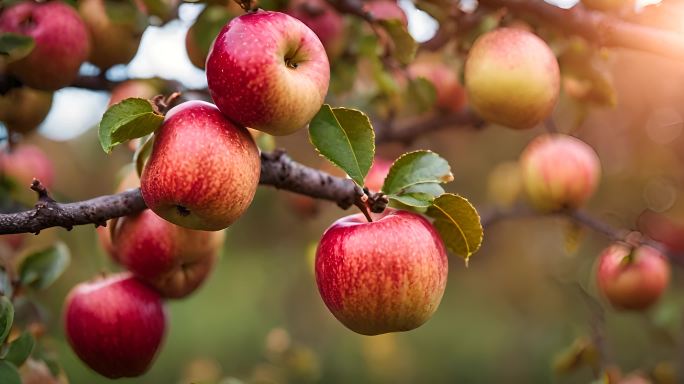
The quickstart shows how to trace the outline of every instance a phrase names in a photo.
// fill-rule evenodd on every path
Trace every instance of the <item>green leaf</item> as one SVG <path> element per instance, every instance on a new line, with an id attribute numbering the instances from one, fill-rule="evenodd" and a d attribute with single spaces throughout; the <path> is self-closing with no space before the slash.
<path id="1" fill-rule="evenodd" d="M 133 157 L 133 161 L 135 164 L 137 173 L 139 177 L 141 177 L 144 166 L 151 153 L 153 147 L 154 141 L 154 135 L 150 135 L 147 137 L 142 139 L 143 141 L 141 145 L 139 145 L 135 152 Z"/>
<path id="2" fill-rule="evenodd" d="M 19 274 L 20 280 L 23 285 L 28 285 L 36 289 L 42 289 L 46 288 L 59 278 L 70 262 L 70 254 L 68 249 L 64 243 L 58 243 L 48 248 L 34 253 L 23 259 L 19 267 Z"/>
<path id="3" fill-rule="evenodd" d="M 382 190 L 385 194 L 398 196 L 404 194 L 408 188 L 420 183 L 444 183 L 452 181 L 453 177 L 448 162 L 432 151 L 422 150 L 404 154 L 393 163 L 383 185 Z"/>
<path id="4" fill-rule="evenodd" d="M 389 20 L 378 20 L 378 23 L 385 29 L 392 40 L 393 45 L 392 50 L 393 56 L 402 64 L 406 65 L 410 64 L 413 60 L 417 51 L 418 45 L 401 21 L 396 19 Z"/>
<path id="5" fill-rule="evenodd" d="M 150 101 L 140 98 L 128 98 L 110 107 L 104 114 L 99 126 L 99 135 L 101 146 L 106 153 L 110 153 L 113 147 L 131 139 L 138 138 L 153 133 L 162 123 L 164 119 L 163 115 L 155 111 Z"/>
<path id="6" fill-rule="evenodd" d="M 9 334 L 14 320 L 14 309 L 13 305 L 9 299 L 5 296 L 0 296 L 0 344 L 2 344 Z"/>
<path id="7" fill-rule="evenodd" d="M 15 366 L 9 362 L 2 360 L 0 363 L 0 383 L 5 384 L 22 384 L 22 381 L 16 366 Z"/>
<path id="8" fill-rule="evenodd" d="M 444 241 L 448 249 L 465 259 L 467 265 L 469 257 L 480 248 L 483 237 L 483 230 L 478 212 L 466 199 L 458 195 L 450 194 L 443 194 L 434 200 L 432 205 L 427 209 L 427 215 L 435 219 L 434 225 Z"/>
<path id="9" fill-rule="evenodd" d="M 202 55 L 206 57 L 214 40 L 221 30 L 227 23 L 231 19 L 235 16 L 225 5 L 208 5 L 198 16 L 189 33 L 188 38 L 192 38 Z"/>
<path id="10" fill-rule="evenodd" d="M 5 356 L 5 360 L 10 362 L 19 367 L 26 361 L 31 354 L 35 345 L 35 340 L 31 334 L 25 331 L 20 337 L 15 340 L 9 345 L 9 349 L 7 355 Z"/>
<path id="11" fill-rule="evenodd" d="M 309 134 L 311 142 L 321 155 L 346 172 L 359 186 L 363 186 L 364 179 L 372 164 L 375 150 L 374 131 L 367 116 L 361 111 L 343 108 L 332 108 L 325 103 L 309 125 Z"/>
<path id="12" fill-rule="evenodd" d="M 413 207 L 424 208 L 429 207 L 437 196 L 444 194 L 444 189 L 437 183 L 423 183 L 421 184 L 417 184 L 407 188 L 401 195 L 387 195 L 388 198 L 399 202 L 407 206 Z"/>
<path id="13" fill-rule="evenodd" d="M 28 56 L 35 46 L 35 40 L 30 36 L 23 35 L 12 33 L 0 33 L 0 55 L 8 57 L 8 61 L 10 62 L 18 60 Z"/>
<path id="14" fill-rule="evenodd" d="M 428 80 L 422 77 L 417 77 L 409 82 L 406 95 L 407 99 L 407 105 L 414 109 L 418 113 L 426 112 L 434 106 L 436 101 L 436 90 L 434 85 Z"/>
<path id="15" fill-rule="evenodd" d="M 131 32 L 136 35 L 141 35 L 148 24 L 147 18 L 138 8 L 133 1 L 107 0 L 104 3 L 105 9 L 107 16 L 112 23 L 125 26 L 131 29 Z"/>

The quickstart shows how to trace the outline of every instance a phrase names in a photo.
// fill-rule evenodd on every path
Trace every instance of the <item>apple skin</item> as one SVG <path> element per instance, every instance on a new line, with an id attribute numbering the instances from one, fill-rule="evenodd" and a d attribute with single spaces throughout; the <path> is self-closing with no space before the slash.
<path id="1" fill-rule="evenodd" d="M 53 92 L 37 90 L 26 87 L 19 88 L 13 88 L 3 95 L 0 95 L 0 120 L 4 122 L 6 126 L 10 131 L 24 134 L 34 131 L 46 117 L 51 109 L 53 97 Z"/>
<path id="2" fill-rule="evenodd" d="M 381 190 L 385 179 L 388 174 L 391 167 L 393 163 L 387 160 L 376 156 L 372 165 L 364 181 L 364 186 L 370 190 L 376 192 Z"/>
<path id="3" fill-rule="evenodd" d="M 195 23 L 188 29 L 185 41 L 187 54 L 192 64 L 196 67 L 201 69 L 205 69 L 206 60 L 213 41 L 225 24 L 234 17 L 242 13 L 240 9 L 234 10 L 225 5 L 208 5 L 198 16 Z M 238 5 L 234 2 L 230 2 L 233 4 Z"/>
<path id="4" fill-rule="evenodd" d="M 136 54 L 144 31 L 141 21 L 129 20 L 125 23 L 114 21 L 108 16 L 105 6 L 105 0 L 79 0 L 78 5 L 78 10 L 90 34 L 92 43 L 89 61 L 103 70 L 107 69 L 117 64 L 124 64 L 130 62 Z"/>
<path id="5" fill-rule="evenodd" d="M 98 373 L 109 378 L 134 377 L 144 374 L 150 367 L 164 338 L 166 327 L 166 315 L 161 298 L 156 292 L 127 273 L 124 273 L 79 284 L 72 289 L 65 301 L 64 317 L 65 331 L 69 344 L 82 361 Z"/>
<path id="6" fill-rule="evenodd" d="M 421 61 L 413 64 L 409 67 L 409 73 L 414 77 L 423 77 L 432 83 L 435 88 L 436 94 L 436 98 L 435 105 L 441 110 L 453 112 L 459 112 L 465 107 L 466 101 L 466 93 L 464 88 L 458 78 L 457 71 L 440 62 L 435 61 L 425 62 Z"/>
<path id="7" fill-rule="evenodd" d="M 529 200 L 536 208 L 542 211 L 556 211 L 564 209 L 574 209 L 584 204 L 594 193 L 600 180 L 601 170 L 600 161 L 597 154 L 590 146 L 578 139 L 571 136 L 560 134 L 545 134 L 538 137 L 528 144 L 521 154 L 520 161 L 523 185 Z"/>
<path id="8" fill-rule="evenodd" d="M 327 93 L 330 76 L 329 63 L 323 46 L 317 36 L 303 23 L 295 18 L 280 12 L 258 11 L 238 16 L 222 29 L 216 39 L 207 59 L 206 70 L 209 91 L 218 108 L 229 118 L 239 124 L 277 136 L 290 134 L 306 126 L 319 110 Z"/>
<path id="9" fill-rule="evenodd" d="M 119 218 L 116 222 L 111 240 L 113 257 L 122 265 L 143 281 L 157 290 L 163 297 L 175 299 L 185 297 L 196 290 L 208 277 L 219 257 L 219 251 L 225 238 L 225 231 L 212 232 L 192 230 L 175 225 L 164 220 L 148 209 L 136 215 Z"/>
<path id="10" fill-rule="evenodd" d="M 32 88 L 44 90 L 55 90 L 68 85 L 75 79 L 82 63 L 88 58 L 90 51 L 90 42 L 87 28 L 75 10 L 67 5 L 57 0 L 45 3 L 23 2 L 6 9 L 0 15 L 0 31 L 17 33 L 33 37 L 35 41 L 35 47 L 27 56 L 8 65 L 8 70 L 19 78 L 22 83 Z"/>
<path id="11" fill-rule="evenodd" d="M 581 0 L 582 5 L 583 5 L 587 8 L 602 11 L 608 11 L 617 10 L 631 4 L 633 2 L 630 0 Z"/>
<path id="12" fill-rule="evenodd" d="M 470 50 L 465 65 L 465 86 L 471 107 L 482 117 L 489 122 L 503 125 L 515 129 L 527 129 L 532 128 L 550 115 L 559 97 L 560 85 L 560 75 L 558 62 L 554 54 L 545 42 L 534 34 L 518 28 L 500 28 L 484 34 L 477 39 Z"/>
<path id="13" fill-rule="evenodd" d="M 295 0 L 290 2 L 289 8 L 286 13 L 300 20 L 312 30 L 318 37 L 325 48 L 329 60 L 332 60 L 340 56 L 344 49 L 345 45 L 345 27 L 343 17 L 338 13 L 324 0 Z"/>
<path id="14" fill-rule="evenodd" d="M 142 195 L 148 207 L 161 217 L 175 224 L 192 229 L 214 231 L 226 228 L 241 216 L 251 203 L 256 191 L 260 175 L 260 156 L 256 145 L 246 128 L 234 125 L 214 105 L 199 101 L 188 101 L 173 108 L 167 113 L 164 123 L 157 131 L 152 151 L 141 177 L 141 187 Z"/>
<path id="15" fill-rule="evenodd" d="M 651 306 L 659 299 L 669 283 L 670 275 L 670 268 L 668 263 L 659 251 L 649 246 L 642 246 L 633 250 L 625 244 L 614 244 L 604 250 L 599 257 L 597 276 L 598 287 L 602 293 L 616 309 L 631 310 L 642 310 Z M 632 252 L 631 260 L 626 258 Z"/>
<path id="16" fill-rule="evenodd" d="M 28 189 L 32 182 L 33 178 L 40 180 L 43 185 L 49 188 L 53 184 L 54 170 L 51 161 L 40 148 L 33 145 L 21 144 L 8 153 L 0 151 L 0 176 L 8 178 L 10 182 L 18 188 L 23 188 Z"/>
<path id="17" fill-rule="evenodd" d="M 394 0 L 377 0 L 373 1 L 364 2 L 363 7 L 366 12 L 370 13 L 373 18 L 377 20 L 387 20 L 398 19 L 406 28 L 408 25 L 408 19 L 405 13 Z"/>
<path id="18" fill-rule="evenodd" d="M 323 300 L 333 315 L 349 329 L 363 335 L 375 335 L 391 332 L 407 331 L 416 328 L 426 322 L 438 307 L 446 286 L 448 267 L 447 255 L 442 240 L 432 225 L 421 216 L 410 212 L 389 209 L 369 223 L 362 214 L 347 216 L 335 222 L 323 235 L 316 252 L 315 271 L 317 284 Z"/>

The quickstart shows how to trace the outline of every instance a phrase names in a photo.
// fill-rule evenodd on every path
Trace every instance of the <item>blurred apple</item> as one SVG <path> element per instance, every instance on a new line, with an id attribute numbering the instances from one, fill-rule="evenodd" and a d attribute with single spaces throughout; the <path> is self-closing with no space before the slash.
<path id="1" fill-rule="evenodd" d="M 0 151 L 0 178 L 4 179 L 12 185 L 12 189 L 24 189 L 28 190 L 32 182 L 33 178 L 40 180 L 43 185 L 49 188 L 52 184 L 54 171 L 53 166 L 50 160 L 40 148 L 32 145 L 25 144 L 21 144 L 12 149 L 11 152 L 6 152 Z"/>
<path id="2" fill-rule="evenodd" d="M 368 188 L 371 191 L 377 192 L 381 190 L 385 179 L 388 174 L 391 167 L 393 163 L 390 161 L 377 156 L 376 156 L 372 165 L 364 181 L 364 186 Z"/>
<path id="3" fill-rule="evenodd" d="M 154 79 L 135 79 L 123 82 L 112 89 L 110 99 L 108 106 L 118 103 L 128 98 L 139 98 L 150 99 L 157 95 L 162 93 L 163 89 L 162 81 Z"/>
<path id="4" fill-rule="evenodd" d="M 48 114 L 52 105 L 53 92 L 43 91 L 33 89 L 26 87 L 19 88 L 13 88 L 3 95 L 0 95 L 0 119 L 10 131 L 25 134 L 35 130 Z"/>
<path id="5" fill-rule="evenodd" d="M 298 19 L 308 26 L 318 37 L 325 48 L 329 60 L 335 59 L 343 52 L 345 45 L 345 27 L 343 17 L 324 0 L 292 0 L 286 13 Z"/>
<path id="6" fill-rule="evenodd" d="M 215 38 L 228 21 L 234 17 L 242 13 L 236 2 L 230 1 L 237 9 L 231 9 L 231 7 L 223 5 L 208 5 L 198 16 L 194 24 L 188 29 L 185 40 L 186 50 L 191 63 L 197 68 L 204 69 L 210 48 Z"/>
<path id="7" fill-rule="evenodd" d="M 417 61 L 409 67 L 409 73 L 414 77 L 422 77 L 429 81 L 435 87 L 436 95 L 436 101 L 435 105 L 439 108 L 446 111 L 455 112 L 461 111 L 464 107 L 466 102 L 466 93 L 464 88 L 460 83 L 456 70 L 439 61 Z"/>
<path id="8" fill-rule="evenodd" d="M 396 1 L 388 0 L 375 0 L 364 2 L 363 7 L 366 12 L 370 13 L 373 18 L 377 20 L 392 20 L 396 19 L 401 21 L 404 26 L 408 26 L 408 19 L 405 13 Z"/>
<path id="9" fill-rule="evenodd" d="M 660 214 L 646 209 L 637 219 L 637 224 L 638 230 L 654 240 L 664 244 L 671 252 L 684 254 L 684 223 L 677 219 L 665 214 Z"/>

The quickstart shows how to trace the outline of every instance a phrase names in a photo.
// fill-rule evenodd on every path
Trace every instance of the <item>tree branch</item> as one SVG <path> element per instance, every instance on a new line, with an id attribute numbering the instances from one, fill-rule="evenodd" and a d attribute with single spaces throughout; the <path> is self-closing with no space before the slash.
<path id="1" fill-rule="evenodd" d="M 144 210 L 146 206 L 139 188 L 113 195 L 103 196 L 80 202 L 64 204 L 41 198 L 34 209 L 16 213 L 0 214 L 0 234 L 25 233 L 38 233 L 44 229 L 52 227 L 62 227 L 70 230 L 73 226 L 90 224 L 105 225 L 106 221 L 113 218 L 130 215 Z M 349 208 L 364 193 L 352 180 L 336 177 L 316 169 L 308 167 L 294 161 L 282 151 L 261 154 L 261 173 L 260 184 L 303 194 L 315 198 L 333 201 L 343 209 Z M 38 183 L 34 188 L 48 196 L 46 191 Z"/>
<path id="2" fill-rule="evenodd" d="M 480 5 L 486 7 L 504 7 L 512 13 L 530 16 L 542 21 L 544 24 L 570 34 L 574 34 L 605 47 L 618 47 L 648 52 L 678 60 L 684 60 L 684 39 L 677 33 L 627 22 L 601 12 L 594 11 L 578 6 L 568 9 L 563 9 L 539 0 L 479 0 Z"/>

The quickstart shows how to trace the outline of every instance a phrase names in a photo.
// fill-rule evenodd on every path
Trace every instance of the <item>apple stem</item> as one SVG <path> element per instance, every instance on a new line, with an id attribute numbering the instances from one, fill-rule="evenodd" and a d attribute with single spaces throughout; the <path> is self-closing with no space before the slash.
<path id="1" fill-rule="evenodd" d="M 364 215 L 368 221 L 369 222 L 373 222 L 370 212 L 370 208 L 368 204 L 369 199 L 367 195 L 366 194 L 362 194 L 357 196 L 355 200 L 354 205 L 358 207 Z"/>

